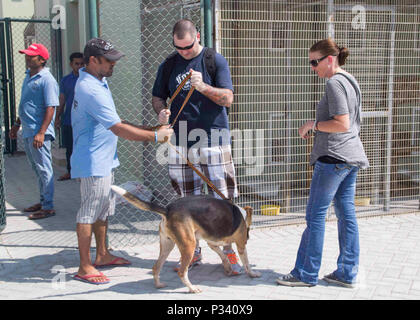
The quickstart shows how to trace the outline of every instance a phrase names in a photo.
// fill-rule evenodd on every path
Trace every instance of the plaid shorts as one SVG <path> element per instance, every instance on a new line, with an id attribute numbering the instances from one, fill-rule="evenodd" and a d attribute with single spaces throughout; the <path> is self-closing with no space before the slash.
<path id="1" fill-rule="evenodd" d="M 81 178 L 80 191 L 81 189 L 81 206 L 77 214 L 77 223 L 86 224 L 93 224 L 98 220 L 105 221 L 110 216 L 114 215 L 115 211 L 115 195 L 111 190 L 111 186 L 114 180 L 113 172 L 110 176 L 104 177 L 93 177 Z"/>
<path id="2" fill-rule="evenodd" d="M 188 149 L 188 160 L 213 183 L 220 192 L 227 198 L 232 199 L 238 196 L 238 192 L 234 166 L 232 158 L 230 144 L 224 146 L 208 147 L 187 149 L 186 147 L 176 146 L 177 150 L 186 158 Z M 191 169 L 185 161 L 171 148 L 169 150 L 169 174 L 172 185 L 178 194 L 182 197 L 192 195 L 200 195 L 202 192 L 203 183 L 205 183 L 199 175 Z M 221 197 L 209 187 L 208 190 L 213 192 L 216 199 Z"/>

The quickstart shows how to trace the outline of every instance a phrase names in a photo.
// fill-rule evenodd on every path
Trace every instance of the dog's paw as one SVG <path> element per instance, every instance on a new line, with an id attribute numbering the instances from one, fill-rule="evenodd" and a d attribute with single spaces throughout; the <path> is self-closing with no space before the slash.
<path id="1" fill-rule="evenodd" d="M 233 274 L 233 270 L 231 264 L 227 262 L 225 263 L 223 263 L 223 267 L 225 275 L 227 276 L 231 276 Z"/>
<path id="2" fill-rule="evenodd" d="M 192 293 L 201 293 L 202 291 L 202 290 L 195 286 L 191 286 L 189 289 L 189 292 Z"/>
<path id="3" fill-rule="evenodd" d="M 251 271 L 247 274 L 252 278 L 254 278 L 261 277 L 261 273 L 256 271 Z"/>
<path id="4" fill-rule="evenodd" d="M 167 286 L 166 283 L 160 282 L 159 283 L 155 283 L 155 287 L 158 289 L 159 289 L 163 288 Z"/>

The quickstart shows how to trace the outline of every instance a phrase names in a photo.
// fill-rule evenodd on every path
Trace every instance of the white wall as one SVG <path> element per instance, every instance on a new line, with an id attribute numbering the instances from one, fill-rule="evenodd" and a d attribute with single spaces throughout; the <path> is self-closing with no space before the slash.
<path id="1" fill-rule="evenodd" d="M 77 51 L 83 52 L 83 49 L 89 34 L 89 24 L 87 6 L 87 0 L 34 0 L 35 4 L 35 15 L 38 17 L 50 17 L 52 20 L 57 13 L 52 13 L 52 8 L 56 5 L 62 5 L 65 9 L 66 20 L 65 27 L 61 32 L 62 42 L 62 55 L 63 75 L 64 75 L 70 72 L 69 59 L 70 54 Z M 31 0 L 22 0 L 26 2 Z"/>
<path id="2" fill-rule="evenodd" d="M 17 0 L 13 1 L 11 0 L 0 0 L 0 18 L 10 17 L 13 18 L 26 18 L 31 17 L 34 13 L 34 5 L 33 0 Z"/>

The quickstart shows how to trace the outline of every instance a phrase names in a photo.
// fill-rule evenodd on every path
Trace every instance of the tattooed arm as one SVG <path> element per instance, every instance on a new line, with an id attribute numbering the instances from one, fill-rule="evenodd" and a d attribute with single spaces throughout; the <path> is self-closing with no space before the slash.
<path id="1" fill-rule="evenodd" d="M 158 120 L 159 124 L 163 125 L 168 123 L 171 113 L 169 109 L 167 109 L 167 105 L 166 100 L 163 99 L 155 96 L 152 96 L 152 105 L 155 111 L 158 115 Z"/>
<path id="2" fill-rule="evenodd" d="M 195 87 L 195 89 L 217 104 L 221 106 L 230 107 L 233 101 L 233 93 L 230 89 L 220 88 L 213 87 L 203 82 L 202 75 L 200 72 L 191 69 L 190 72 L 192 72 L 191 79 L 191 85 Z"/>
<path id="3" fill-rule="evenodd" d="M 159 114 L 162 110 L 167 108 L 166 100 L 163 99 L 159 97 L 153 96 L 152 97 L 152 105 L 156 113 Z"/>

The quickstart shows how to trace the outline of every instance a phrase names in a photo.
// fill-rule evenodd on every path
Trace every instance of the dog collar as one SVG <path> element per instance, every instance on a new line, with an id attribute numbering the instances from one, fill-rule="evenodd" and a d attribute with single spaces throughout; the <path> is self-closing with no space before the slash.
<path id="1" fill-rule="evenodd" d="M 241 207 L 237 205 L 234 205 L 238 208 L 239 208 L 240 211 L 243 217 L 244 221 L 246 221 L 247 214 L 245 210 Z"/>

